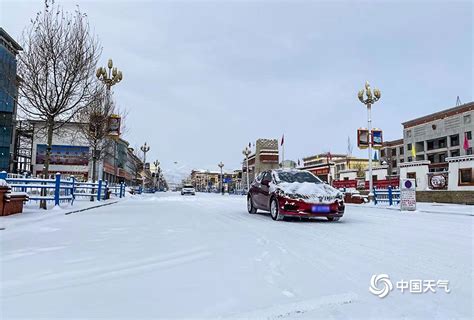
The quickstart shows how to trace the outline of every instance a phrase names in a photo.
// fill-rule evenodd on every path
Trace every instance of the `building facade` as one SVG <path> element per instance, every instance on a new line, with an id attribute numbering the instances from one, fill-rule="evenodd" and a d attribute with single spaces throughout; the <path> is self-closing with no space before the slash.
<path id="1" fill-rule="evenodd" d="M 365 169 L 368 167 L 368 159 L 365 159 L 353 157 L 346 154 L 341 154 L 322 153 L 303 158 L 303 166 L 298 169 L 310 171 L 324 181 L 331 184 L 335 180 L 344 179 L 345 175 L 343 175 L 341 179 L 341 173 L 345 173 L 348 170 L 356 170 L 356 176 L 363 177 Z"/>
<path id="2" fill-rule="evenodd" d="M 400 175 L 399 165 L 405 161 L 405 157 L 404 140 L 399 138 L 398 140 L 388 141 L 384 142 L 382 147 L 380 150 L 380 160 L 382 164 L 386 164 L 388 167 L 388 174 L 395 177 Z"/>
<path id="3" fill-rule="evenodd" d="M 16 56 L 22 48 L 4 29 L 0 27 L 0 171 L 12 171 L 13 165 L 13 155 L 15 136 L 18 91 L 19 79 L 17 76 L 17 61 Z"/>
<path id="4" fill-rule="evenodd" d="M 64 175 L 73 176 L 82 181 L 88 180 L 91 174 L 91 169 L 89 164 L 90 152 L 89 144 L 86 138 L 83 136 L 79 127 L 85 124 L 72 122 L 63 124 L 59 129 L 55 130 L 53 134 L 52 145 L 48 175 L 53 175 L 56 173 L 60 173 Z M 31 168 L 31 172 L 33 176 L 38 176 L 42 175 L 45 161 L 47 142 L 46 126 L 44 121 L 30 121 L 33 127 L 33 132 Z"/>
<path id="5" fill-rule="evenodd" d="M 248 162 L 249 176 L 250 184 L 258 174 L 263 171 L 279 168 L 279 156 L 278 139 L 258 139 L 255 144 L 255 150 L 249 157 Z M 242 183 L 245 187 L 246 183 L 247 176 L 246 159 L 243 159 L 243 165 L 242 169 L 243 175 L 243 179 Z"/>
<path id="6" fill-rule="evenodd" d="M 472 137 L 474 129 L 474 102 L 470 102 L 465 104 L 402 123 L 403 127 L 404 141 L 404 158 L 405 162 L 420 161 L 426 160 L 430 161 L 429 172 L 437 172 L 448 171 L 448 157 L 455 157 L 468 155 L 472 155 L 473 151 L 472 142 Z"/>

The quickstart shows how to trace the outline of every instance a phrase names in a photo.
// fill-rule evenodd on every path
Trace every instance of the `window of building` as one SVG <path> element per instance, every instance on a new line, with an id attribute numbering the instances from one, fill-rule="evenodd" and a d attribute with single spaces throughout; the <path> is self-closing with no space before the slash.
<path id="1" fill-rule="evenodd" d="M 441 162 L 445 162 L 445 160 L 447 156 L 447 155 L 446 153 L 443 153 L 439 154 L 440 163 Z"/>
<path id="2" fill-rule="evenodd" d="M 380 152 L 380 156 L 383 157 L 385 157 L 385 151 L 383 148 Z"/>
<path id="3" fill-rule="evenodd" d="M 433 150 L 434 148 L 434 140 L 431 140 L 427 141 L 427 150 Z"/>
<path id="4" fill-rule="evenodd" d="M 416 161 L 420 161 L 424 160 L 424 155 L 417 155 L 416 157 Z"/>
<path id="5" fill-rule="evenodd" d="M 407 172 L 407 179 L 416 179 L 416 172 Z"/>
<path id="6" fill-rule="evenodd" d="M 395 167 L 397 167 L 397 161 L 395 160 L 392 161 L 392 165 L 393 169 Z"/>
<path id="7" fill-rule="evenodd" d="M 404 163 L 404 159 L 402 159 L 404 158 L 400 159 L 400 163 Z"/>
<path id="8" fill-rule="evenodd" d="M 453 146 L 459 146 L 459 134 L 455 135 L 450 136 L 450 145 Z"/>
<path id="9" fill-rule="evenodd" d="M 378 179 L 377 175 L 373 175 L 372 177 L 372 181 L 374 181 L 374 182 L 378 180 Z"/>
<path id="10" fill-rule="evenodd" d="M 412 157 L 410 155 L 408 158 L 407 156 L 407 161 L 410 162 L 412 161 Z"/>
<path id="11" fill-rule="evenodd" d="M 406 133 L 406 137 L 408 137 L 408 138 L 412 136 L 411 131 L 412 130 L 407 130 Z"/>
<path id="12" fill-rule="evenodd" d="M 427 156 L 427 160 L 428 160 L 432 163 L 436 162 L 435 161 L 435 156 L 432 154 Z"/>
<path id="13" fill-rule="evenodd" d="M 454 150 L 453 149 L 450 153 L 451 158 L 452 157 L 456 157 L 460 156 L 460 150 L 458 149 Z"/>
<path id="14" fill-rule="evenodd" d="M 463 169 L 459 169 L 459 180 L 458 185 L 474 185 L 473 169 L 471 168 L 465 168 Z"/>
<path id="15" fill-rule="evenodd" d="M 399 147 L 399 154 L 402 155 L 404 154 L 404 148 L 403 147 Z"/>
<path id="16" fill-rule="evenodd" d="M 344 180 L 349 180 L 349 177 L 344 177 Z"/>
<path id="17" fill-rule="evenodd" d="M 445 138 L 440 139 L 438 140 L 438 144 L 439 148 L 446 148 L 447 146 L 447 139 Z"/>
<path id="18" fill-rule="evenodd" d="M 412 145 L 410 142 L 407 146 L 407 150 L 412 150 Z"/>
<path id="19" fill-rule="evenodd" d="M 466 151 L 466 155 L 472 155 L 473 153 L 472 147 L 468 148 Z"/>
<path id="20" fill-rule="evenodd" d="M 392 156 L 396 156 L 396 149 L 395 148 L 391 150 L 391 152 Z"/>
<path id="21" fill-rule="evenodd" d="M 466 135 L 468 140 L 472 140 L 472 133 L 473 132 L 469 131 L 465 133 L 467 134 Z"/>
<path id="22" fill-rule="evenodd" d="M 463 118 L 464 121 L 463 121 L 465 125 L 468 124 L 472 123 L 471 122 L 471 115 L 465 115 Z"/>

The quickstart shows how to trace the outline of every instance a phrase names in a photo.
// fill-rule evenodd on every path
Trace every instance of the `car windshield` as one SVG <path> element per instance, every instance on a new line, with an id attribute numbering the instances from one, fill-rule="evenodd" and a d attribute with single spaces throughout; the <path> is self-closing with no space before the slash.
<path id="1" fill-rule="evenodd" d="M 292 183 L 296 182 L 301 183 L 305 182 L 314 183 L 322 183 L 322 181 L 311 173 L 304 171 L 284 171 L 280 172 L 277 172 L 277 175 L 279 182 L 285 182 Z"/>
<path id="2" fill-rule="evenodd" d="M 185 185 L 184 188 L 195 188 L 191 185 Z"/>

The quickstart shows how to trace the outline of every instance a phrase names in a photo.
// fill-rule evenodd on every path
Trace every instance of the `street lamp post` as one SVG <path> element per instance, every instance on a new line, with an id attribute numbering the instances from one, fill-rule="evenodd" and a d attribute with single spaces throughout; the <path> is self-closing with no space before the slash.
<path id="1" fill-rule="evenodd" d="M 109 59 L 108 62 L 107 69 L 104 67 L 99 67 L 96 72 L 96 76 L 106 87 L 106 103 L 108 107 L 111 101 L 110 100 L 110 95 L 111 87 L 120 82 L 123 78 L 122 72 L 115 67 L 114 69 L 112 59 Z M 117 143 L 118 135 L 114 141 L 114 177 L 116 183 L 117 181 L 118 170 L 117 159 Z M 94 166 L 93 170 L 95 171 L 95 166 L 96 158 L 95 160 L 96 155 L 94 153 L 93 158 L 93 166 Z"/>
<path id="2" fill-rule="evenodd" d="M 224 194 L 223 181 L 223 169 L 224 165 L 221 160 L 221 162 L 218 165 L 218 166 L 220 169 L 221 174 L 220 181 L 220 186 L 222 194 Z"/>
<path id="3" fill-rule="evenodd" d="M 150 148 L 145 141 L 145 144 L 140 148 L 141 150 L 144 154 L 143 172 L 144 173 L 142 183 L 142 192 L 144 192 L 145 186 L 145 179 L 146 173 L 145 175 L 146 159 L 146 154 L 150 149 Z"/>
<path id="4" fill-rule="evenodd" d="M 369 137 L 372 137 L 372 126 L 371 109 L 372 105 L 380 99 L 381 93 L 379 89 L 375 88 L 374 87 L 373 94 L 370 87 L 370 84 L 366 80 L 365 86 L 365 90 L 363 89 L 358 92 L 358 100 L 366 106 L 367 110 L 367 117 Z M 372 201 L 374 196 L 373 191 L 372 165 L 372 138 L 369 138 L 368 148 L 369 168 L 369 200 Z M 365 93 L 366 97 L 364 100 L 364 94 Z"/>
<path id="5" fill-rule="evenodd" d="M 159 191 L 159 175 L 160 169 L 159 167 L 160 163 L 157 159 L 155 162 L 154 160 L 155 170 L 155 175 L 156 181 L 155 185 Z"/>
<path id="6" fill-rule="evenodd" d="M 251 152 L 251 151 L 247 146 L 243 151 L 242 153 L 245 155 L 246 159 L 246 173 L 247 191 L 248 193 L 250 188 L 249 175 L 249 165 L 248 158 Z"/>

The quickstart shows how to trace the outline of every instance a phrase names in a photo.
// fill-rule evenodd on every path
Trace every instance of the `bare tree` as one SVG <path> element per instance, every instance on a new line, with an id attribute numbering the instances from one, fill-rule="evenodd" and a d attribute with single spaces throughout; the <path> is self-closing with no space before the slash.
<path id="1" fill-rule="evenodd" d="M 25 31 L 23 35 L 23 42 L 24 50 L 19 59 L 18 73 L 22 81 L 20 88 L 20 106 L 25 114 L 31 118 L 45 121 L 47 133 L 47 147 L 43 173 L 44 177 L 48 175 L 53 134 L 61 125 L 68 122 L 85 106 L 94 98 L 94 90 L 90 87 L 94 80 L 95 69 L 100 51 L 98 41 L 91 35 L 86 15 L 77 8 L 74 13 L 64 12 L 61 7 L 54 4 L 54 0 L 45 0 L 45 6 L 43 11 L 38 13 L 36 17 Z M 39 206 L 45 209 L 47 204 L 43 200 Z"/>
<path id="2" fill-rule="evenodd" d="M 111 144 L 111 140 L 108 139 L 109 129 L 107 124 L 109 119 L 114 112 L 114 103 L 108 100 L 107 93 L 102 85 L 98 84 L 94 90 L 93 98 L 88 105 L 80 110 L 77 114 L 77 121 L 84 124 L 80 128 L 82 134 L 88 142 L 90 149 L 90 158 L 92 161 L 92 179 L 95 183 L 97 179 L 97 162 L 103 158 L 107 149 Z"/>

